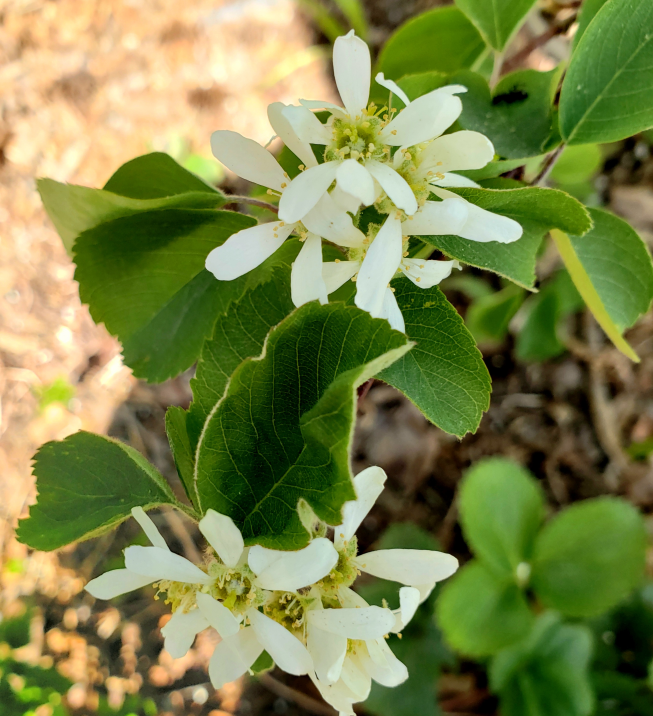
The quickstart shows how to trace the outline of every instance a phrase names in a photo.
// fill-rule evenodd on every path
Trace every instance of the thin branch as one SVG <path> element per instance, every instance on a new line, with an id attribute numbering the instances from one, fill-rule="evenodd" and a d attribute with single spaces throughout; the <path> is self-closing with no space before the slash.
<path id="1" fill-rule="evenodd" d="M 235 195 L 225 195 L 226 201 L 226 205 L 234 203 L 245 203 L 265 209 L 278 214 L 278 207 L 272 204 L 260 200 L 245 196 Z"/>
<path id="2" fill-rule="evenodd" d="M 560 155 L 565 147 L 565 143 L 561 143 L 553 152 L 549 154 L 538 174 L 531 183 L 532 186 L 542 185 L 549 175 Z"/>
<path id="3" fill-rule="evenodd" d="M 504 56 L 502 52 L 495 52 L 494 59 L 493 68 L 489 84 L 492 91 L 498 83 L 501 75 L 503 66 Z"/>
<path id="4" fill-rule="evenodd" d="M 504 74 L 522 67 L 532 52 L 539 48 L 558 35 L 566 33 L 570 26 L 576 19 L 578 13 L 574 12 L 563 20 L 553 23 L 546 31 L 530 40 L 527 45 L 509 58 L 505 63 L 503 69 Z"/>
<path id="5" fill-rule="evenodd" d="M 287 685 L 282 683 L 266 672 L 257 676 L 258 680 L 267 688 L 278 696 L 295 703 L 306 710 L 321 716 L 337 716 L 337 712 L 325 703 L 317 700 Z"/>

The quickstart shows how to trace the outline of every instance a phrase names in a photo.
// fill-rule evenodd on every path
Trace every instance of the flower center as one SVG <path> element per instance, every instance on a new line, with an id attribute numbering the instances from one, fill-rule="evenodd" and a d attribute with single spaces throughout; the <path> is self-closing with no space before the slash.
<path id="1" fill-rule="evenodd" d="M 333 141 L 325 150 L 325 161 L 340 161 L 351 158 L 361 162 L 367 159 L 374 159 L 378 161 L 385 161 L 390 158 L 391 152 L 390 147 L 386 145 L 380 140 L 378 135 L 388 121 L 378 115 L 383 113 L 384 109 L 380 110 L 372 103 L 361 115 L 354 118 L 345 118 L 333 117 L 332 125 Z"/>

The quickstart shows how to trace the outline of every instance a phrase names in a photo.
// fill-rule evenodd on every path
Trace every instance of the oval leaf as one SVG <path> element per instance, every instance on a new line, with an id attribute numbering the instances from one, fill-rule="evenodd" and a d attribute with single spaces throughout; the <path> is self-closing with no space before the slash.
<path id="1" fill-rule="evenodd" d="M 540 534 L 535 546 L 531 584 L 542 602 L 566 615 L 577 617 L 587 617 L 597 615 L 613 607 L 643 579 L 647 538 L 642 518 L 638 511 L 625 501 L 615 498 L 603 497 L 572 505 L 553 519 Z"/>
<path id="2" fill-rule="evenodd" d="M 491 0 L 455 0 L 456 5 L 465 13 L 479 30 L 488 44 L 498 51 L 502 51 L 524 20 L 527 14 L 534 5 L 537 0 Z"/>
<path id="3" fill-rule="evenodd" d="M 653 126 L 653 4 L 648 0 L 611 0 L 600 9 L 585 31 L 574 53 L 562 87 L 560 99 L 560 127 L 563 138 L 569 145 L 617 141 Z"/>
<path id="4" fill-rule="evenodd" d="M 474 560 L 465 565 L 456 575 L 447 581 L 436 603 L 437 618 L 448 642 L 456 649 L 464 654 L 475 657 L 489 656 L 525 637 L 531 629 L 534 619 L 523 595 L 517 586 L 509 581 L 499 579 L 481 563 Z"/>
<path id="5" fill-rule="evenodd" d="M 38 493 L 38 502 L 30 508 L 29 517 L 20 521 L 17 532 L 18 539 L 34 549 L 52 550 L 76 541 L 90 538 L 108 531 L 130 516 L 132 507 L 138 506 L 149 509 L 165 503 L 180 506 L 166 481 L 143 456 L 131 447 L 112 439 L 81 431 L 61 441 L 48 442 L 39 449 L 34 458 L 34 471 Z"/>

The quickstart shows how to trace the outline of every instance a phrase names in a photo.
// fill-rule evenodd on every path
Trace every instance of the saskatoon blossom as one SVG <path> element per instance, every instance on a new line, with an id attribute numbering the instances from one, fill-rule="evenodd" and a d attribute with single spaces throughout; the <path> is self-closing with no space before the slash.
<path id="1" fill-rule="evenodd" d="M 452 268 L 461 268 L 457 261 L 437 261 L 408 257 L 409 236 L 455 235 L 471 241 L 511 243 L 522 236 L 522 227 L 514 220 L 489 212 L 448 191 L 445 187 L 478 186 L 455 171 L 480 169 L 494 158 L 493 144 L 482 134 L 471 131 L 443 134 L 460 116 L 465 87 L 458 85 L 443 86 L 411 102 L 399 86 L 379 73 L 376 80 L 406 105 L 400 112 L 368 103 L 371 80 L 371 61 L 368 46 L 352 32 L 335 40 L 333 57 L 335 79 L 344 107 L 318 100 L 300 100 L 300 106 L 270 105 L 268 113 L 273 128 L 290 149 L 304 162 L 301 173 L 291 181 L 267 151 L 232 132 L 215 132 L 211 141 L 215 156 L 242 176 L 279 192 L 279 221 L 251 228 L 232 237 L 208 256 L 207 268 L 224 281 L 246 273 L 274 252 L 294 230 L 305 243 L 292 268 L 292 295 L 295 306 L 316 299 L 324 303 L 329 295 L 350 279 L 357 282 L 355 303 L 375 317 L 386 318 L 396 330 L 405 331 L 404 321 L 388 282 L 403 274 L 417 286 L 429 289 L 451 274 Z M 321 237 L 344 248 L 345 259 L 321 263 Z M 368 222 L 366 237 L 358 228 L 363 208 L 374 205 L 380 223 Z M 313 112 L 314 108 L 326 110 L 330 116 L 323 124 Z M 312 147 L 323 147 L 323 163 L 317 163 Z"/>
<path id="2" fill-rule="evenodd" d="M 258 546 L 246 548 L 241 532 L 231 519 L 210 509 L 198 526 L 211 547 L 201 568 L 171 552 L 150 518 L 138 507 L 131 511 L 152 543 L 151 547 L 130 547 L 125 550 L 126 569 L 111 571 L 88 583 L 87 589 L 94 597 L 107 599 L 153 582 L 173 611 L 172 617 L 162 630 L 166 649 L 175 659 L 185 655 L 199 632 L 211 626 L 222 637 L 210 660 L 209 675 L 216 689 L 246 673 L 265 650 L 282 670 L 295 675 L 307 674 L 327 701 L 341 712 L 353 714 L 353 704 L 367 699 L 372 680 L 387 686 L 396 686 L 409 677 L 405 666 L 394 656 L 386 641 L 387 634 L 400 632 L 437 583 L 454 573 L 459 563 L 451 555 L 425 550 L 380 550 L 358 556 L 355 532 L 383 489 L 386 476 L 382 469 L 372 466 L 354 479 L 357 498 L 343 507 L 343 523 L 335 528 L 334 542 L 326 538 L 326 525 L 318 525 L 308 546 L 295 552 L 282 552 Z M 402 583 L 399 610 L 368 605 L 351 587 L 361 572 Z"/>

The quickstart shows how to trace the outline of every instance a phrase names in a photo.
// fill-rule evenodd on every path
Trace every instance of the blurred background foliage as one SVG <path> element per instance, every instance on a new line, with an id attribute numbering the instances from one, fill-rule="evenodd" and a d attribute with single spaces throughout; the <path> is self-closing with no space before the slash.
<path id="1" fill-rule="evenodd" d="M 555 102 L 562 62 L 604 0 L 540 0 L 514 39 L 497 76 L 494 52 L 456 4 L 434 0 L 276 0 L 161 2 L 100 3 L 95 0 L 8 0 L 0 10 L 0 158 L 0 222 L 10 228 L 0 246 L 0 464 L 0 501 L 6 526 L 1 539 L 0 708 L 1 716 L 123 716 L 329 713 L 306 682 L 273 672 L 213 692 L 205 674 L 213 637 L 203 634 L 188 657 L 174 661 L 160 651 L 167 610 L 146 591 L 101 604 L 82 591 L 86 579 L 121 564 L 122 549 L 144 538 L 133 524 L 54 556 L 28 553 L 8 536 L 30 497 L 29 457 L 39 443 L 85 428 L 118 436 L 146 454 L 170 479 L 176 479 L 162 424 L 167 405 L 188 405 L 190 373 L 161 386 L 138 385 L 121 363 L 117 343 L 92 322 L 79 302 L 68 259 L 34 199 L 32 176 L 48 174 L 65 181 L 99 186 L 121 162 L 150 149 L 166 151 L 189 171 L 240 194 L 252 190 L 226 173 L 207 151 L 212 128 L 235 128 L 266 144 L 265 104 L 308 96 L 335 98 L 328 63 L 331 41 L 352 27 L 376 49 L 378 68 L 393 78 L 424 71 L 435 87 L 453 73 L 477 73 L 481 80 L 470 79 L 463 122 L 486 124 L 500 155 L 491 174 L 471 176 L 480 183 L 530 181 L 537 175 L 557 118 L 537 100 L 549 89 Z M 649 313 L 627 334 L 643 361 L 632 367 L 605 341 L 549 243 L 544 243 L 538 267 L 538 293 L 530 293 L 500 278 L 468 268 L 442 285 L 478 341 L 493 379 L 493 403 L 477 434 L 460 442 L 429 425 L 406 400 L 380 382 L 360 399 L 354 459 L 356 469 L 379 463 L 389 474 L 389 488 L 362 528 L 361 548 L 418 547 L 451 551 L 466 564 L 457 576 L 434 592 L 392 650 L 409 666 L 410 682 L 392 690 L 375 686 L 362 711 L 383 716 L 498 714 L 505 716 L 645 716 L 653 713 L 653 581 L 645 558 L 653 508 L 653 323 Z M 594 208 L 605 208 L 628 219 L 650 245 L 653 237 L 653 134 L 650 130 L 614 144 L 565 147 L 547 181 Z M 199 534 L 172 512 L 162 511 L 155 518 L 174 549 L 197 559 Z M 371 579 L 360 586 L 365 598 L 376 604 L 389 588 Z M 519 143 L 504 142 L 496 127 L 519 128 Z M 513 460 L 478 461 L 499 453 Z"/>

